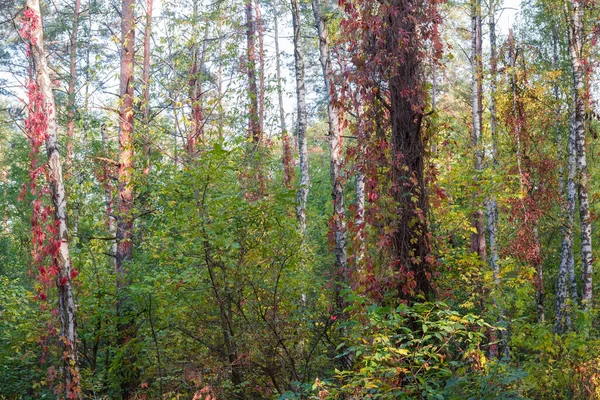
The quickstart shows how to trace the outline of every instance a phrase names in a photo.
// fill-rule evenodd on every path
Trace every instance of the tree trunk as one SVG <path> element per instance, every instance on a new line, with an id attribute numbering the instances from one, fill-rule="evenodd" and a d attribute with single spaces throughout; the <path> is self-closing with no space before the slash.
<path id="1" fill-rule="evenodd" d="M 73 25 L 70 37 L 69 54 L 69 65 L 70 77 L 68 87 L 68 93 L 67 116 L 68 120 L 67 125 L 67 151 L 65 163 L 66 164 L 67 174 L 71 172 L 73 153 L 73 146 L 75 122 L 75 92 L 77 80 L 77 47 L 80 7 L 80 0 L 75 0 L 74 7 Z"/>
<path id="2" fill-rule="evenodd" d="M 299 0 L 291 0 L 295 65 L 297 104 L 297 136 L 300 166 L 300 186 L 297 193 L 297 198 L 298 204 L 296 212 L 301 231 L 304 234 L 306 230 L 306 207 L 310 184 L 307 141 L 306 139 L 307 115 L 305 77 L 300 17 Z"/>
<path id="3" fill-rule="evenodd" d="M 203 40 L 202 47 L 199 52 L 197 41 L 197 35 L 194 33 L 192 55 L 192 65 L 188 82 L 189 88 L 189 94 L 191 105 L 191 118 L 192 124 L 191 128 L 188 132 L 186 144 L 186 154 L 193 157 L 196 152 L 196 144 L 198 140 L 204 140 L 204 125 L 203 92 L 202 84 L 203 86 L 205 58 L 207 43 L 206 36 Z M 196 25 L 198 19 L 197 2 L 194 2 L 193 20 Z M 206 33 L 208 26 L 207 25 L 205 31 Z"/>
<path id="4" fill-rule="evenodd" d="M 497 120 L 496 102 L 497 88 L 497 53 L 496 30 L 496 0 L 490 0 L 489 19 L 488 23 L 490 40 L 490 103 L 489 107 L 490 113 L 490 124 L 492 167 L 496 173 L 498 168 Z M 497 243 L 498 225 L 498 203 L 494 193 L 487 200 L 486 212 L 487 220 L 487 228 L 490 254 L 489 259 L 494 285 L 498 286 L 500 282 L 499 276 L 500 270 L 498 262 L 498 247 Z M 501 341 L 501 347 L 504 357 L 509 358 L 508 336 L 506 330 L 500 331 Z M 500 309 L 499 314 L 500 320 L 504 320 L 504 310 Z M 496 299 L 493 299 L 494 306 L 498 306 Z M 496 355 L 500 355 L 498 351 Z"/>
<path id="5" fill-rule="evenodd" d="M 332 189 L 331 193 L 333 201 L 332 229 L 335 236 L 335 263 L 336 273 L 346 282 L 348 281 L 347 270 L 346 237 L 346 217 L 342 178 L 342 137 L 339 122 L 339 110 L 335 102 L 334 94 L 336 90 L 334 84 L 334 79 L 329 50 L 329 39 L 319 0 L 312 0 L 312 7 L 319 39 L 320 62 L 322 67 L 323 78 L 328 102 L 328 120 L 329 128 L 328 139 L 330 154 L 330 174 L 332 182 Z"/>
<path id="6" fill-rule="evenodd" d="M 490 40 L 490 103 L 489 107 L 490 111 L 490 127 L 492 154 L 492 168 L 496 171 L 498 167 L 497 128 L 496 99 L 497 87 L 497 55 L 495 11 L 495 0 L 490 0 L 489 30 Z M 496 197 L 493 195 L 488 199 L 487 210 L 487 217 L 488 233 L 490 252 L 490 257 L 489 261 L 493 276 L 494 282 L 498 283 L 499 268 L 498 261 L 497 231 L 498 217 L 498 210 Z"/>
<path id="7" fill-rule="evenodd" d="M 117 295 L 117 314 L 119 321 L 117 343 L 120 348 L 136 337 L 136 331 L 131 310 L 131 300 L 126 292 L 130 282 L 126 263 L 132 259 L 133 249 L 133 204 L 134 192 L 133 185 L 134 121 L 134 46 L 135 42 L 134 9 L 135 0 L 122 0 L 120 83 L 119 132 L 119 160 L 117 198 L 117 226 L 116 273 Z M 123 398 L 129 398 L 136 386 L 135 372 L 122 374 L 121 391 Z M 135 357 L 129 353 L 124 359 L 125 364 L 121 367 L 134 369 Z"/>
<path id="8" fill-rule="evenodd" d="M 276 72 L 279 112 L 280 127 L 282 138 L 282 153 L 283 175 L 283 182 L 286 187 L 291 188 L 294 177 L 294 171 L 292 163 L 292 151 L 289 137 L 286 126 L 284 106 L 283 103 L 283 91 L 281 75 L 281 55 L 279 45 L 278 12 L 277 4 L 273 4 L 274 31 Z"/>
<path id="9" fill-rule="evenodd" d="M 524 110 L 523 101 L 519 93 L 517 85 L 517 52 L 512 32 L 510 31 L 508 40 L 509 48 L 509 57 L 512 73 L 510 80 L 512 95 L 512 116 L 514 128 L 514 135 L 516 143 L 516 159 L 520 185 L 520 202 L 522 210 L 522 225 L 520 229 L 527 229 L 527 234 L 533 236 L 532 255 L 528 258 L 536 272 L 534 280 L 536 292 L 536 299 L 537 319 L 538 323 L 543 323 L 545 318 L 543 301 L 545 296 L 543 282 L 543 267 L 541 247 L 537 230 L 537 217 L 531 218 L 532 204 L 536 201 L 532 198 L 530 181 L 534 171 L 531 170 L 529 159 L 530 140 L 526 136 L 526 118 Z M 526 162 L 524 166 L 524 159 Z"/>
<path id="10" fill-rule="evenodd" d="M 592 242 L 591 219 L 588 190 L 588 178 L 586 154 L 585 121 L 586 99 L 585 76 L 586 61 L 583 54 L 584 35 L 583 26 L 584 20 L 584 5 L 582 0 L 574 0 L 571 9 L 566 2 L 569 21 L 568 28 L 569 32 L 568 39 L 569 50 L 572 67 L 573 97 L 574 123 L 572 127 L 576 141 L 577 188 L 578 192 L 581 229 L 582 280 L 583 284 L 582 295 L 582 309 L 589 310 L 592 306 L 592 277 L 593 273 L 592 258 Z"/>
<path id="11" fill-rule="evenodd" d="M 260 123 L 258 111 L 258 92 L 256 78 L 256 67 L 255 36 L 256 36 L 254 19 L 253 4 L 253 0 L 247 0 L 246 6 L 247 42 L 247 62 L 246 66 L 249 86 L 248 88 L 249 106 L 249 117 L 250 139 L 256 144 L 260 143 L 262 135 L 260 128 Z"/>
<path id="12" fill-rule="evenodd" d="M 389 80 L 392 158 L 391 174 L 394 187 L 393 193 L 397 206 L 393 246 L 395 253 L 394 267 L 400 272 L 401 279 L 398 283 L 399 298 L 410 300 L 417 294 L 429 295 L 431 291 L 431 272 L 428 258 L 430 250 L 427 238 L 428 234 L 427 220 L 428 203 L 424 175 L 424 158 L 425 148 L 422 129 L 422 122 L 424 107 L 424 96 L 419 92 L 415 95 L 406 95 L 407 88 L 420 90 L 424 90 L 421 61 L 419 55 L 416 22 L 409 16 L 412 11 L 409 4 L 402 0 L 394 0 L 391 5 L 402 15 L 409 14 L 401 18 L 391 14 L 385 16 L 389 27 L 386 31 L 386 41 L 387 51 L 402 61 L 393 67 L 394 72 Z M 399 34 L 407 35 L 409 44 L 404 48 L 398 49 L 397 42 L 406 39 Z"/>
<path id="13" fill-rule="evenodd" d="M 146 163 L 143 171 L 144 175 L 149 174 L 151 166 L 151 146 L 149 134 L 149 125 L 150 121 L 149 116 L 150 86 L 150 67 L 151 63 L 150 54 L 150 45 L 152 25 L 153 4 L 153 0 L 146 0 L 146 17 L 144 33 L 143 54 L 143 102 L 142 107 L 144 126 L 144 134 L 143 141 Z"/>
<path id="14" fill-rule="evenodd" d="M 568 146 L 567 182 L 566 189 L 565 220 L 562 230 L 562 236 L 561 255 L 558 276 L 555 322 L 555 333 L 563 333 L 570 329 L 572 324 L 571 315 L 567 302 L 569 298 L 569 290 L 571 290 L 571 296 L 573 300 L 573 306 L 577 301 L 576 285 L 573 293 L 574 269 L 573 236 L 575 221 L 574 221 L 576 194 L 576 146 L 575 129 L 571 127 L 569 135 Z M 574 125 L 574 118 L 572 117 L 571 125 Z"/>
<path id="15" fill-rule="evenodd" d="M 115 214 L 113 192 L 113 188 L 110 183 L 112 179 L 109 166 L 104 164 L 104 172 L 105 176 L 104 191 L 107 222 L 109 232 L 109 236 L 113 239 L 111 243 L 111 248 L 109 255 L 110 264 L 116 271 L 116 263 L 117 243 L 116 239 L 117 229 Z M 106 131 L 107 127 L 103 124 L 101 127 L 101 139 L 102 151 L 105 158 L 110 159 L 109 152 L 110 147 L 108 141 L 109 141 L 108 136 Z"/>
<path id="16" fill-rule="evenodd" d="M 255 8 L 255 12 L 257 27 L 259 50 L 258 58 L 259 62 L 259 76 L 258 99 L 258 110 L 259 128 L 260 132 L 264 132 L 265 101 L 265 71 L 264 48 L 264 22 L 262 19 L 260 8 L 260 2 L 257 2 Z"/>
<path id="17" fill-rule="evenodd" d="M 356 115 L 357 133 L 356 131 L 357 141 L 357 150 L 356 163 L 354 168 L 356 175 L 356 184 L 355 189 L 356 193 L 355 214 L 354 222 L 355 226 L 354 249 L 355 253 L 354 262 L 354 269 L 358 272 L 358 276 L 361 276 L 365 265 L 366 246 L 365 239 L 365 193 L 366 175 L 365 171 L 366 167 L 365 162 L 365 144 L 367 139 L 364 126 L 363 105 L 359 94 L 357 92 L 353 97 L 353 104 Z"/>
<path id="18" fill-rule="evenodd" d="M 554 332 L 559 334 L 564 333 L 572 328 L 572 311 L 569 307 L 568 301 L 570 296 L 572 302 L 571 306 L 577 304 L 578 295 L 574 272 L 573 238 L 576 191 L 575 179 L 576 175 L 576 148 L 574 134 L 575 130 L 571 128 L 574 119 L 572 114 L 568 138 L 567 155 L 567 175 L 564 177 L 564 169 L 560 163 L 559 170 L 559 181 L 564 203 L 564 223 L 561 230 L 562 235 L 561 252 L 557 283 L 555 318 Z M 559 38 L 557 29 L 554 25 L 552 30 L 553 50 L 553 69 L 558 72 L 559 66 Z M 559 91 L 559 85 L 555 82 L 553 90 L 556 103 L 555 117 L 557 125 L 561 117 Z M 562 162 L 563 147 L 561 137 L 561 131 L 557 133 L 558 160 Z"/>
<path id="19" fill-rule="evenodd" d="M 482 80 L 483 76 L 482 59 L 482 40 L 481 7 L 481 0 L 471 0 L 472 36 L 471 62 L 472 80 L 472 144 L 475 154 L 475 160 L 474 167 L 477 180 L 483 169 L 483 163 L 484 155 L 481 143 L 482 111 Z M 486 250 L 485 227 L 483 211 L 480 204 L 476 204 L 474 212 L 472 216 L 472 225 L 475 230 L 471 235 L 471 251 L 478 254 L 482 261 L 486 263 Z"/>
<path id="20" fill-rule="evenodd" d="M 29 44 L 35 70 L 35 82 L 36 88 L 39 92 L 39 100 L 33 105 L 39 114 L 46 117 L 46 137 L 45 141 L 48 160 L 48 178 L 54 213 L 55 225 L 57 229 L 54 239 L 58 244 L 52 255 L 52 262 L 57 268 L 56 283 L 58 294 L 58 314 L 60 322 L 61 341 L 63 348 L 62 367 L 65 398 L 81 398 L 81 393 L 78 358 L 75 303 L 72 283 L 73 273 L 71 266 L 67 225 L 67 203 L 58 143 L 58 130 L 56 118 L 56 110 L 49 69 L 44 48 L 43 28 L 39 0 L 26 0 L 26 19 L 24 23 L 29 24 Z"/>

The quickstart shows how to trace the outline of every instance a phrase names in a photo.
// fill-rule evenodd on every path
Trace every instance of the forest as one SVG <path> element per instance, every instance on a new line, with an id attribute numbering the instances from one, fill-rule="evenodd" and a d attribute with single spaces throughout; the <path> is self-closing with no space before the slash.
<path id="1" fill-rule="evenodd" d="M 363 399 L 600 399 L 600 302 L 595 299 L 599 275 L 594 269 L 600 210 L 599 74 L 600 2 L 591 0 L 0 0 L 0 399 L 358 400 Z"/>

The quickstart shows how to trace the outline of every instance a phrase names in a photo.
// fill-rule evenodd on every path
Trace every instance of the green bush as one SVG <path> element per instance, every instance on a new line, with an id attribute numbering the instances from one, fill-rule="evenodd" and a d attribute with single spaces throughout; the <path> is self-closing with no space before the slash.
<path id="1" fill-rule="evenodd" d="M 506 364 L 488 360 L 480 346 L 488 332 L 496 329 L 474 314 L 461 315 L 441 302 L 416 304 L 412 306 L 402 305 L 396 308 L 373 305 L 362 307 L 360 299 L 357 306 L 351 307 L 353 314 L 352 321 L 348 326 L 348 340 L 340 348 L 346 350 L 340 355 L 354 357 L 354 365 L 352 369 L 337 371 L 333 381 L 315 383 L 314 389 L 319 391 L 319 398 L 332 399 L 348 398 L 375 399 L 497 399 L 519 398 L 515 387 L 524 374 L 510 369 Z"/>

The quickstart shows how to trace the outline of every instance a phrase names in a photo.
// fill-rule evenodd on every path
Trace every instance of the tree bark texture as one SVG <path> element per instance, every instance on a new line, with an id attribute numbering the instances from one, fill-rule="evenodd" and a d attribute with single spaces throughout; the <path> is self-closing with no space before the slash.
<path id="1" fill-rule="evenodd" d="M 256 75 L 256 55 L 255 44 L 256 30 L 254 18 L 254 9 L 252 0 L 248 0 L 246 4 L 246 21 L 247 29 L 246 33 L 247 43 L 247 62 L 246 66 L 248 79 L 249 117 L 250 139 L 256 144 L 260 143 L 262 134 L 260 130 L 260 123 L 258 109 L 258 93 Z"/>
<path id="2" fill-rule="evenodd" d="M 296 83 L 297 105 L 297 136 L 299 156 L 300 172 L 300 186 L 297 193 L 297 217 L 302 234 L 306 232 L 306 207 L 310 184 L 307 139 L 306 141 L 307 113 L 305 78 L 304 57 L 302 45 L 303 42 L 301 32 L 299 0 L 291 0 L 292 17 Z"/>
<path id="3" fill-rule="evenodd" d="M 483 170 L 483 166 L 484 156 L 481 141 L 482 113 L 482 82 L 483 78 L 482 55 L 482 34 L 481 11 L 481 0 L 471 0 L 472 36 L 471 62 L 472 82 L 472 144 L 475 154 L 475 158 L 474 167 L 477 179 Z M 475 210 L 472 216 L 472 225 L 475 231 L 471 235 L 471 251 L 478 254 L 481 260 L 486 262 L 486 245 L 484 215 L 481 204 L 475 204 Z"/>
<path id="4" fill-rule="evenodd" d="M 134 0 L 122 0 L 121 17 L 120 91 L 119 124 L 119 155 L 117 197 L 117 230 L 116 271 L 118 330 L 117 345 L 122 348 L 137 335 L 131 311 L 131 301 L 126 293 L 130 282 L 126 264 L 132 259 L 133 251 L 133 229 L 134 225 L 133 212 L 134 190 L 133 186 L 134 128 L 134 51 L 135 37 Z M 137 386 L 134 372 L 123 373 L 121 384 L 121 393 L 123 398 L 129 398 Z M 129 353 L 123 360 L 122 368 L 135 369 L 135 357 Z"/>
<path id="5" fill-rule="evenodd" d="M 276 73 L 279 110 L 279 119 L 282 138 L 282 153 L 283 175 L 283 182 L 286 187 L 291 188 L 294 179 L 293 158 L 292 150 L 289 135 L 286 127 L 285 114 L 283 102 L 283 88 L 281 74 L 281 54 L 279 46 L 278 10 L 276 3 L 273 6 L 274 31 L 275 49 Z"/>
<path id="6" fill-rule="evenodd" d="M 258 124 L 260 132 L 264 132 L 265 101 L 265 77 L 266 69 L 265 71 L 264 32 L 264 22 L 262 18 L 260 7 L 260 2 L 257 2 L 255 6 L 255 12 L 257 28 L 258 43 L 259 47 L 258 56 L 259 78 L 258 97 Z"/>
<path id="7" fill-rule="evenodd" d="M 490 102 L 489 106 L 490 114 L 490 127 L 492 154 L 492 168 L 496 171 L 498 167 L 497 128 L 496 97 L 497 91 L 497 57 L 495 0 L 490 0 L 489 30 L 490 42 Z M 489 246 L 490 255 L 489 260 L 490 267 L 492 271 L 494 282 L 498 283 L 499 272 L 497 236 L 498 212 L 497 199 L 493 193 L 487 201 L 487 219 Z"/>
<path id="8" fill-rule="evenodd" d="M 428 233 L 427 219 L 428 205 L 424 174 L 424 159 L 425 147 L 422 129 L 422 122 L 424 107 L 424 95 L 418 90 L 424 86 L 422 67 L 418 52 L 417 27 L 410 14 L 417 5 L 410 1 L 394 0 L 392 4 L 399 14 L 407 16 L 399 18 L 391 13 L 386 16 L 387 23 L 386 40 L 387 51 L 405 62 L 395 64 L 389 82 L 392 160 L 391 172 L 394 188 L 393 193 L 397 206 L 393 246 L 395 253 L 395 269 L 400 272 L 401 277 L 398 285 L 399 297 L 410 300 L 416 294 L 430 295 L 431 289 L 431 273 L 428 259 L 430 247 L 427 239 Z M 399 49 L 397 43 L 403 39 L 408 36 L 408 45 Z M 407 96 L 407 88 L 418 92 Z"/>
<path id="9" fill-rule="evenodd" d="M 67 202 L 58 142 L 58 130 L 55 103 L 50 76 L 50 72 L 44 48 L 44 39 L 39 0 L 27 0 L 25 14 L 28 20 L 30 31 L 29 43 L 34 66 L 35 82 L 40 94 L 39 98 L 41 104 L 36 104 L 37 111 L 46 117 L 46 137 L 45 142 L 48 161 L 48 179 L 57 230 L 56 234 L 57 248 L 52 255 L 52 262 L 57 267 L 56 284 L 58 295 L 58 315 L 60 322 L 60 331 L 63 350 L 63 364 L 62 368 L 65 399 L 76 399 L 81 397 L 78 357 L 78 345 L 75 302 L 72 281 L 73 273 L 71 265 L 67 224 Z"/>
<path id="10" fill-rule="evenodd" d="M 567 9 L 569 21 L 568 28 L 569 32 L 568 37 L 569 52 L 572 66 L 573 99 L 574 121 L 572 128 L 575 132 L 576 143 L 577 187 L 579 202 L 579 210 L 581 229 L 581 256 L 582 280 L 583 284 L 581 301 L 583 310 L 589 310 L 592 306 L 592 283 L 593 267 L 592 263 L 593 255 L 592 241 L 591 218 L 589 199 L 589 188 L 586 153 L 585 118 L 586 104 L 585 69 L 586 61 L 584 55 L 584 30 L 583 26 L 584 20 L 584 0 L 576 0 L 565 3 Z"/>
<path id="11" fill-rule="evenodd" d="M 572 126 L 569 132 L 566 195 L 564 224 L 562 228 L 562 234 L 561 255 L 558 274 L 558 281 L 556 297 L 555 330 L 556 333 L 563 333 L 571 328 L 571 314 L 567 302 L 571 294 L 575 306 L 577 300 L 577 291 L 573 292 L 571 277 L 574 277 L 574 264 L 573 235 L 575 223 L 576 184 L 575 180 L 577 171 L 576 160 L 576 145 L 575 130 Z M 574 117 L 572 116 L 570 125 L 574 125 Z"/>
<path id="12" fill-rule="evenodd" d="M 205 59 L 207 43 L 206 39 L 203 40 L 201 49 L 199 49 L 195 37 L 192 52 L 192 64 L 188 83 L 189 87 L 189 96 L 191 104 L 191 127 L 188 131 L 185 150 L 189 156 L 193 156 L 196 152 L 196 145 L 198 140 L 204 140 L 204 126 L 203 89 L 203 84 L 205 64 Z M 196 8 L 193 15 L 197 15 Z M 194 16 L 194 20 L 198 19 Z"/>
<path id="13" fill-rule="evenodd" d="M 331 229 L 334 235 L 335 245 L 335 272 L 344 282 L 348 282 L 346 243 L 347 239 L 346 226 L 346 215 L 344 201 L 344 190 L 342 178 L 343 147 L 341 131 L 339 121 L 339 110 L 335 102 L 334 95 L 336 91 L 334 81 L 334 77 L 330 55 L 328 34 L 319 0 L 312 0 L 312 7 L 319 39 L 319 51 L 325 88 L 327 95 L 328 125 L 329 125 L 328 139 L 330 155 L 330 174 L 332 182 L 332 188 L 331 192 L 333 203 L 333 213 L 331 223 Z"/>
<path id="14" fill-rule="evenodd" d="M 143 70 L 142 74 L 143 94 L 143 100 L 142 109 L 144 125 L 144 134 L 143 141 L 145 157 L 145 166 L 143 172 L 145 176 L 150 172 L 151 164 L 151 146 L 149 134 L 149 126 L 150 120 L 149 116 L 150 86 L 150 69 L 151 65 L 150 48 L 150 43 L 152 31 L 153 0 L 146 0 L 146 14 L 144 31 L 143 54 Z"/>
<path id="15" fill-rule="evenodd" d="M 69 73 L 70 77 L 68 85 L 68 93 L 67 116 L 68 120 L 67 125 L 67 151 L 65 165 L 66 163 L 67 174 L 71 170 L 73 154 L 73 146 L 75 123 L 75 92 L 77 81 L 77 47 L 80 7 L 80 0 L 75 0 L 74 7 L 73 26 L 71 31 L 69 49 Z"/>

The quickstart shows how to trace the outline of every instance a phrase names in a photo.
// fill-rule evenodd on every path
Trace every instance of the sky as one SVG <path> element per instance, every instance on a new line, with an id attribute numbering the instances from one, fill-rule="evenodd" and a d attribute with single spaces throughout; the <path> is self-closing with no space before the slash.
<path id="1" fill-rule="evenodd" d="M 292 32 L 289 21 L 283 21 L 284 17 L 282 15 L 280 23 L 280 49 L 285 55 L 282 59 L 282 73 L 284 81 L 284 106 L 287 116 L 287 123 L 289 128 L 291 126 L 296 107 L 295 102 L 295 81 L 292 69 L 285 66 L 293 66 L 293 45 L 291 39 Z M 520 10 L 521 0 L 504 0 L 502 8 L 499 6 L 497 28 L 500 36 L 504 36 L 508 34 L 509 30 L 513 25 L 518 17 Z M 265 49 L 267 53 L 266 57 L 268 69 L 274 69 L 274 54 L 274 45 L 271 31 L 268 28 L 265 34 Z M 164 0 L 155 1 L 154 15 L 157 17 L 161 15 Z M 14 78 L 6 71 L 0 71 L 0 83 L 2 78 L 7 79 L 8 83 L 14 82 Z M 276 93 L 271 93 L 271 103 L 275 108 L 277 105 Z M 23 97 L 23 91 L 15 90 L 14 87 L 10 90 L 18 96 Z M 118 89 L 118 79 L 115 77 L 114 85 L 109 84 L 108 86 L 114 87 L 113 91 Z M 317 95 L 314 93 L 309 93 L 310 101 Z M 101 105 L 107 99 L 97 99 Z M 274 75 L 274 71 L 267 71 L 268 75 Z M 14 97 L 6 99 L 11 102 L 16 99 Z M 288 19 L 292 18 L 289 16 L 284 16 Z M 108 97 L 112 99 L 113 95 Z"/>
<path id="2" fill-rule="evenodd" d="M 508 34 L 510 28 L 512 27 L 516 20 L 520 11 L 521 5 L 521 0 L 504 0 L 504 4 L 503 9 L 499 14 L 499 18 L 497 24 L 499 31 L 504 35 Z"/>

